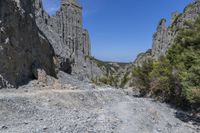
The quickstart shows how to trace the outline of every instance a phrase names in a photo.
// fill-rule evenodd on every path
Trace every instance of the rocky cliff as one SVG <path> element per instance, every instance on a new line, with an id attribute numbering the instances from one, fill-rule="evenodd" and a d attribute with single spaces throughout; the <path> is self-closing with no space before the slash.
<path id="1" fill-rule="evenodd" d="M 152 58 L 152 50 L 150 49 L 146 51 L 147 52 L 141 53 L 139 54 L 133 63 L 133 64 L 137 66 L 141 66 L 145 61 Z"/>
<path id="2" fill-rule="evenodd" d="M 134 67 L 136 66 L 140 66 L 145 62 L 149 60 L 157 60 L 160 56 L 165 55 L 167 51 L 173 43 L 175 39 L 180 31 L 180 30 L 185 28 L 185 26 L 184 24 L 189 21 L 193 21 L 197 19 L 195 18 L 198 18 L 200 13 L 200 1 L 198 0 L 197 0 L 186 6 L 183 12 L 181 13 L 176 12 L 172 13 L 172 15 L 169 26 L 166 25 L 166 19 L 164 18 L 162 18 L 158 24 L 156 31 L 153 36 L 152 48 L 146 52 L 142 53 L 139 54 L 135 60 L 132 65 L 130 65 L 128 69 L 124 70 L 123 74 L 122 72 L 123 78 L 119 80 L 122 81 L 126 81 L 123 86 L 125 87 L 129 87 L 130 85 L 131 84 L 135 82 L 133 77 L 131 73 L 132 73 Z"/>
<path id="3" fill-rule="evenodd" d="M 61 6 L 59 11 L 54 16 L 50 16 L 43 10 L 42 0 L 0 0 L 0 67 L 0 88 L 9 87 L 17 87 L 26 83 L 34 78 L 41 79 L 45 78 L 45 75 L 50 75 L 56 77 L 57 71 L 62 71 L 73 75 L 82 80 L 92 79 L 100 76 L 104 73 L 91 58 L 91 50 L 89 34 L 87 30 L 82 27 L 82 8 L 76 0 L 61 0 Z"/>
<path id="4" fill-rule="evenodd" d="M 170 46 L 171 45 L 178 34 L 179 30 L 184 28 L 184 23 L 189 21 L 193 21 L 196 20 L 197 17 L 199 17 L 200 11 L 200 1 L 198 0 L 194 1 L 196 2 L 191 3 L 187 6 L 185 8 L 183 12 L 183 13 L 176 12 L 172 13 L 172 14 L 169 26 L 167 26 L 165 17 L 164 19 L 163 17 L 158 24 L 156 31 L 153 36 L 152 48 L 147 52 L 139 54 L 135 61 L 134 62 L 135 65 L 141 65 L 141 63 L 148 59 L 152 58 L 153 59 L 158 59 L 161 55 L 165 55 Z"/>
<path id="5" fill-rule="evenodd" d="M 45 71 L 45 73 L 50 75 L 55 76 L 55 70 L 53 60 L 54 52 L 48 41 L 41 31 L 38 28 L 35 22 L 35 17 L 34 13 L 33 0 L 0 0 L 0 88 L 5 87 L 15 87 L 23 84 L 36 77 L 36 73 L 38 69 Z"/>
<path id="6" fill-rule="evenodd" d="M 102 73 L 95 63 L 90 60 L 91 54 L 90 41 L 89 34 L 87 30 L 83 28 L 82 23 L 82 8 L 80 4 L 75 0 L 61 0 L 61 5 L 60 9 L 55 13 L 57 14 L 53 16 L 49 16 L 44 10 L 42 4 L 42 0 L 35 0 L 35 7 L 36 21 L 38 26 L 48 39 L 54 49 L 55 53 L 57 57 L 58 64 L 57 65 L 59 69 L 70 74 L 76 75 L 77 76 L 81 79 L 87 78 L 91 79 L 101 75 Z"/>
<path id="7" fill-rule="evenodd" d="M 183 13 L 174 12 L 172 15 L 171 22 L 169 26 L 166 26 L 166 19 L 161 19 L 161 20 L 158 25 L 157 30 L 153 37 L 152 55 L 153 58 L 156 59 L 160 57 L 161 55 L 165 55 L 166 52 L 170 46 L 173 42 L 177 35 L 180 29 L 184 28 L 184 23 L 188 21 L 194 21 L 198 16 L 199 18 L 200 10 L 200 1 L 198 0 L 194 1 L 196 2 L 190 4 L 184 9 Z"/>

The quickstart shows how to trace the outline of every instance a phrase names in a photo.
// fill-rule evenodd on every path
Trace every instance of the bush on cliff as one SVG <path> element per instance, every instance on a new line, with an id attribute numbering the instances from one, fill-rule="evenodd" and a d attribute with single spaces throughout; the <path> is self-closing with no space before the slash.
<path id="1" fill-rule="evenodd" d="M 140 67 L 135 67 L 133 70 L 133 77 L 137 77 L 136 83 L 138 88 L 147 95 L 151 96 L 157 99 L 162 101 L 171 102 L 179 106 L 189 106 L 193 108 L 200 107 L 200 19 L 198 19 L 194 22 L 187 22 L 184 29 L 180 30 L 178 35 L 171 47 L 167 52 L 166 56 L 161 56 L 157 61 L 153 61 L 153 63 L 146 62 Z"/>
<path id="2" fill-rule="evenodd" d="M 171 48 L 170 48 L 168 52 L 167 57 L 170 61 L 171 65 L 173 65 L 176 70 L 177 70 L 180 81 L 180 83 L 182 87 L 182 97 L 184 97 L 189 104 L 196 107 L 196 106 L 200 106 L 200 18 L 198 18 L 194 23 L 188 22 L 185 24 L 187 28 L 186 28 L 181 31 L 180 32 Z"/>
<path id="3" fill-rule="evenodd" d="M 173 86 L 172 73 L 172 68 L 170 63 L 168 59 L 163 56 L 161 56 L 160 59 L 154 62 L 153 63 L 153 68 L 151 72 L 150 73 L 150 95 L 154 97 L 159 100 L 164 101 L 169 101 L 172 97 L 173 93 L 172 95 L 173 89 L 172 91 Z"/>
<path id="4" fill-rule="evenodd" d="M 147 95 L 149 93 L 150 83 L 150 73 L 153 69 L 153 64 L 152 60 L 147 60 L 149 61 L 144 62 L 142 66 L 135 66 L 132 72 L 132 78 L 134 78 L 134 81 L 133 86 L 137 87 L 138 89 L 139 87 L 142 95 Z"/>

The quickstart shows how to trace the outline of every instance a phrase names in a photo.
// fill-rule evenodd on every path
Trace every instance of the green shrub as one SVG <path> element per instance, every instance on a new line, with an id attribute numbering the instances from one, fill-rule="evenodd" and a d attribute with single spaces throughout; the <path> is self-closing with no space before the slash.
<path id="1" fill-rule="evenodd" d="M 154 62 L 153 65 L 153 69 L 151 73 L 150 74 L 150 94 L 154 97 L 162 101 L 170 101 L 173 95 L 173 83 L 174 85 L 172 78 L 172 67 L 169 61 L 166 57 L 162 56 L 161 56 L 159 60 Z"/>
<path id="2" fill-rule="evenodd" d="M 132 76 L 135 81 L 135 86 L 141 89 L 144 94 L 151 96 L 159 100 L 173 103 L 179 106 L 189 106 L 195 108 L 200 106 L 200 19 L 197 19 L 196 22 L 185 22 L 185 28 L 179 31 L 178 35 L 175 40 L 171 47 L 167 52 L 166 56 L 161 56 L 158 60 L 154 61 L 146 62 L 141 66 L 134 67 L 133 71 Z"/>
<path id="3" fill-rule="evenodd" d="M 150 83 L 150 72 L 151 72 L 153 68 L 153 64 L 152 60 L 146 60 L 148 61 L 144 62 L 142 66 L 135 66 L 133 69 L 132 74 L 132 78 L 134 79 L 133 83 L 135 87 L 140 88 L 142 95 L 147 95 L 149 93 Z"/>
<path id="4" fill-rule="evenodd" d="M 108 75 L 104 76 L 98 79 L 97 83 L 95 84 L 104 84 L 113 86 L 117 87 L 118 79 L 115 75 Z"/>
<path id="5" fill-rule="evenodd" d="M 120 84 L 120 87 L 123 88 L 130 79 L 129 77 L 129 73 L 127 72 L 126 71 L 125 75 L 124 75 L 122 80 Z"/>
<path id="6" fill-rule="evenodd" d="M 167 58 L 168 58 L 172 66 L 176 69 L 180 84 L 182 88 L 181 97 L 186 100 L 188 104 L 192 106 L 195 105 L 200 105 L 200 94 L 199 96 L 200 90 L 200 31 L 200 19 L 197 19 L 195 23 L 189 22 L 185 23 L 185 24 L 187 28 L 184 29 L 179 32 L 179 34 L 175 40 L 174 44 L 172 46 L 169 50 L 167 54 Z"/>

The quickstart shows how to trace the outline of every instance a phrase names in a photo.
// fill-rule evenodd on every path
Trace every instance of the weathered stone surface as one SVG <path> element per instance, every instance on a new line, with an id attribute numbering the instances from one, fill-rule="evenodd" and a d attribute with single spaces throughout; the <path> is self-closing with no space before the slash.
<path id="1" fill-rule="evenodd" d="M 100 69 L 90 60 L 91 53 L 90 42 L 89 34 L 87 30 L 83 28 L 82 23 L 82 8 L 79 3 L 75 0 L 61 0 L 61 6 L 59 10 L 54 16 L 49 16 L 44 10 L 42 4 L 42 0 L 35 0 L 35 7 L 36 21 L 38 26 L 48 39 L 54 49 L 56 55 L 59 63 L 59 69 L 70 74 L 76 75 L 77 76 L 81 79 L 89 78 L 90 79 L 95 77 L 101 74 L 102 73 Z"/>
<path id="2" fill-rule="evenodd" d="M 170 42 L 168 38 L 168 34 L 167 34 L 168 32 L 166 26 L 166 19 L 161 19 L 159 23 L 157 28 L 157 32 L 154 34 L 153 39 L 152 53 L 153 57 L 157 58 L 161 56 L 163 53 L 164 55 L 167 49 L 169 41 Z"/>
<path id="3" fill-rule="evenodd" d="M 35 62 L 32 66 L 32 71 L 33 75 L 38 81 L 46 83 L 47 81 L 47 75 L 45 71 L 46 70 L 43 70 L 39 64 L 35 64 Z"/>
<path id="4" fill-rule="evenodd" d="M 141 66 L 145 61 L 152 59 L 152 50 L 150 49 L 148 50 L 144 53 L 140 53 L 137 57 L 133 64 L 137 66 Z"/>
<path id="5" fill-rule="evenodd" d="M 190 119 L 190 122 L 184 122 L 177 118 L 177 113 L 180 117 L 185 116 L 185 112 L 179 113 L 173 108 L 163 103 L 155 102 L 154 100 L 146 98 L 136 98 L 132 96 L 139 96 L 137 91 L 133 92 L 131 89 L 124 90 L 111 88 L 106 86 L 93 88 L 91 84 L 85 83 L 73 78 L 65 73 L 62 73 L 58 81 L 53 82 L 53 84 L 49 84 L 44 87 L 36 81 L 32 81 L 27 85 L 20 87 L 19 90 L 0 90 L 0 132 L 3 133 L 77 133 L 199 133 L 200 129 L 198 123 Z"/>
<path id="6" fill-rule="evenodd" d="M 23 84 L 34 78 L 32 71 L 32 65 L 35 63 L 39 64 L 41 68 L 49 75 L 55 76 L 55 72 L 53 60 L 54 53 L 53 50 L 46 39 L 40 31 L 36 25 L 35 20 L 33 4 L 33 0 L 0 0 L 0 88 L 4 87 L 15 86 L 15 87 Z"/>
<path id="7" fill-rule="evenodd" d="M 172 17 L 169 26 L 166 26 L 166 20 L 165 18 L 161 19 L 157 27 L 157 29 L 154 35 L 153 36 L 153 42 L 151 50 L 148 50 L 148 51 L 144 53 L 140 53 L 135 60 L 132 65 L 131 65 L 126 69 L 122 73 L 121 79 L 120 80 L 125 78 L 128 79 L 126 84 L 123 86 L 127 88 L 131 86 L 135 83 L 137 84 L 137 81 L 134 81 L 134 79 L 132 75 L 131 74 L 133 67 L 137 66 L 141 66 L 144 62 L 151 59 L 155 60 L 159 58 L 160 56 L 165 55 L 167 51 L 173 43 L 174 40 L 178 34 L 180 30 L 184 28 L 184 23 L 188 21 L 194 21 L 198 16 L 199 18 L 200 10 L 200 0 L 197 0 L 187 6 L 184 10 L 183 13 L 180 13 L 176 12 L 172 13 Z"/>
<path id="8" fill-rule="evenodd" d="M 146 60 L 150 59 L 150 58 L 154 59 L 158 59 L 161 55 L 165 55 L 167 51 L 170 47 L 177 35 L 180 30 L 180 29 L 184 28 L 184 23 L 188 21 L 193 21 L 199 16 L 200 12 L 200 1 L 198 0 L 196 0 L 196 1 L 190 4 L 184 9 L 183 13 L 180 13 L 176 12 L 172 13 L 171 21 L 169 26 L 166 26 L 166 19 L 164 18 L 161 19 L 157 27 L 157 29 L 153 36 L 153 41 L 151 51 L 147 51 L 149 52 L 139 54 L 135 61 L 134 62 L 135 65 L 140 65 Z"/>
<path id="9" fill-rule="evenodd" d="M 156 59 L 160 57 L 161 55 L 165 55 L 166 52 L 170 46 L 173 42 L 177 35 L 180 29 L 184 28 L 184 23 L 187 21 L 193 21 L 199 16 L 200 12 L 200 1 L 198 0 L 196 0 L 196 1 L 190 4 L 184 9 L 183 13 L 174 12 L 172 15 L 171 23 L 167 28 L 166 24 L 166 20 L 164 19 L 161 20 L 158 25 L 157 30 L 153 37 L 152 55 L 154 59 Z"/>

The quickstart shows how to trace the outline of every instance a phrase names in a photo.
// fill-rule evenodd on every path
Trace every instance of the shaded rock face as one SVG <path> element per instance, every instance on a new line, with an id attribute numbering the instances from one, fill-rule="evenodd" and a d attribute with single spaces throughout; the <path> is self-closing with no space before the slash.
<path id="1" fill-rule="evenodd" d="M 46 39 L 40 31 L 36 25 L 35 20 L 33 4 L 33 0 L 0 0 L 0 88 L 5 87 L 16 87 L 26 83 L 30 80 L 34 78 L 34 75 L 32 71 L 32 67 L 35 63 L 39 64 L 40 68 L 46 72 L 49 75 L 55 76 L 55 70 L 53 60 L 54 53 L 53 50 Z"/>
<path id="2" fill-rule="evenodd" d="M 87 30 L 83 29 L 82 22 L 82 8 L 76 0 L 61 0 L 61 5 L 60 9 L 55 13 L 57 14 L 53 16 L 49 16 L 44 10 L 42 4 L 42 0 L 35 0 L 35 6 L 36 22 L 41 31 L 43 32 L 48 39 L 54 49 L 56 55 L 58 60 L 58 68 L 63 71 L 77 76 L 81 79 L 84 78 L 88 78 L 90 79 L 95 77 L 101 75 L 101 71 L 97 66 L 95 63 L 90 60 L 91 53 L 90 44 L 89 34 Z"/>
<path id="3" fill-rule="evenodd" d="M 166 24 L 166 20 L 164 19 L 161 20 L 158 25 L 157 30 L 153 37 L 152 55 L 153 58 L 156 59 L 160 57 L 161 55 L 165 55 L 166 52 L 170 46 L 173 42 L 177 35 L 180 29 L 184 28 L 184 23 L 187 21 L 193 21 L 199 16 L 200 12 L 200 1 L 198 0 L 197 1 L 191 4 L 190 4 L 185 8 L 183 13 L 174 12 L 172 15 L 172 17 L 170 25 L 167 28 Z"/>

